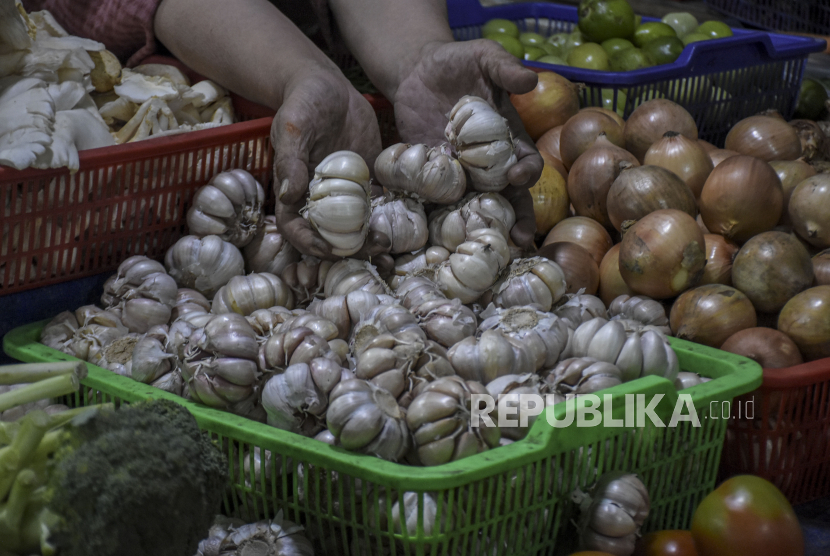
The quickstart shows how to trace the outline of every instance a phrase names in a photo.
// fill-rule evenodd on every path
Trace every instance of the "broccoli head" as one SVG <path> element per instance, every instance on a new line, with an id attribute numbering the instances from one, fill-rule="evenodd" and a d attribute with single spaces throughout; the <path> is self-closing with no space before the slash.
<path id="1" fill-rule="evenodd" d="M 56 454 L 46 496 L 48 507 L 56 521 L 50 524 L 49 543 L 58 549 L 61 556 L 132 556 L 181 556 L 195 553 L 200 540 L 206 537 L 214 517 L 219 511 L 227 479 L 227 463 L 223 455 L 206 434 L 200 431 L 194 417 L 182 406 L 169 400 L 155 400 L 126 406 L 116 411 L 97 411 L 85 418 L 77 418 L 65 433 L 67 437 Z"/>

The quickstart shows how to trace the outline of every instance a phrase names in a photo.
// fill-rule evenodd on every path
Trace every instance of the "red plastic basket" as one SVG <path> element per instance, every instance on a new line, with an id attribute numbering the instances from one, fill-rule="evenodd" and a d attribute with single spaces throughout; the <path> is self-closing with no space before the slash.
<path id="1" fill-rule="evenodd" d="M 73 175 L 66 169 L 45 170 L 0 168 L 0 296 L 114 270 L 127 257 L 138 254 L 159 258 L 185 231 L 185 217 L 193 192 L 217 173 L 232 168 L 246 168 L 264 185 L 270 201 L 273 155 L 269 137 L 274 111 L 233 94 L 234 107 L 241 122 L 227 126 L 80 152 L 80 170 Z M 392 104 L 380 95 L 365 95 L 377 112 L 385 146 L 397 140 Z M 202 78 L 171 58 L 153 57 L 144 61 L 177 65 L 195 82 Z"/>
<path id="2" fill-rule="evenodd" d="M 774 483 L 794 505 L 830 495 L 830 357 L 800 365 L 781 369 L 763 369 L 763 385 L 754 392 L 735 398 L 730 409 L 723 409 L 731 412 L 720 468 L 721 480 L 737 474 L 751 473 L 760 476 Z"/>

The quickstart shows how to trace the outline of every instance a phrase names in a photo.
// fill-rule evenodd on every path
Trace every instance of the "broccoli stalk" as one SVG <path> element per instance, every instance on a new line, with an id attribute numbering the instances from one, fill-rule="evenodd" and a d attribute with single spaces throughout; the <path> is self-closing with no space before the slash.
<path id="1" fill-rule="evenodd" d="M 38 381 L 17 389 L 0 394 L 0 412 L 25 404 L 49 398 L 56 398 L 79 390 L 79 377 L 74 373 L 68 373 L 55 376 Z"/>
<path id="2" fill-rule="evenodd" d="M 87 369 L 85 363 L 81 361 L 62 361 L 58 362 L 34 363 L 8 365 L 0 366 L 0 385 L 5 385 L 37 382 L 45 379 L 68 374 L 75 374 L 80 379 L 86 378 L 87 374 Z"/>
<path id="3" fill-rule="evenodd" d="M 49 419 L 45 412 L 38 410 L 29 413 L 21 419 L 20 427 L 11 444 L 0 449 L 0 502 L 4 499 L 11 489 L 19 472 L 28 465 L 48 429 Z"/>
<path id="4" fill-rule="evenodd" d="M 25 511 L 29 502 L 30 496 L 35 489 L 39 486 L 36 473 L 30 469 L 24 469 L 17 473 L 7 501 L 0 511 L 0 536 L 5 549 L 13 552 L 25 549 L 21 544 L 21 527 Z"/>

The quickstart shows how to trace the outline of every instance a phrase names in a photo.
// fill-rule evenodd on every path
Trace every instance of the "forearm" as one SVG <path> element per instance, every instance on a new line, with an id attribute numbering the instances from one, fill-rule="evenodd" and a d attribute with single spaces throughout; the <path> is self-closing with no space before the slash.
<path id="1" fill-rule="evenodd" d="M 387 98 L 394 99 L 397 87 L 403 77 L 409 73 L 425 46 L 433 43 L 453 41 L 453 36 L 448 24 L 445 0 L 328 0 L 341 33 L 350 50 L 374 84 Z"/>
<path id="2" fill-rule="evenodd" d="M 299 74 L 317 69 L 339 71 L 333 63 L 287 18 L 267 0 L 163 0 L 157 10 L 154 22 L 156 36 L 177 58 L 194 70 L 252 101 L 277 109 L 281 106 L 287 85 Z"/>

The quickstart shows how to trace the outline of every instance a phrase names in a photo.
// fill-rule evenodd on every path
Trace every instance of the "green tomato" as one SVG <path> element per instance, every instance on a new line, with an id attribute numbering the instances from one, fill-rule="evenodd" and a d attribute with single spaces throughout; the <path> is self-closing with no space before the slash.
<path id="1" fill-rule="evenodd" d="M 578 27 L 585 35 L 588 40 L 598 43 L 611 38 L 629 38 L 635 29 L 635 15 L 631 6 L 626 0 L 582 0 L 579 5 L 578 12 Z"/>
<path id="2" fill-rule="evenodd" d="M 618 52 L 627 49 L 634 48 L 634 46 L 631 42 L 626 39 L 618 38 L 613 38 L 602 42 L 601 45 L 606 51 L 609 57 L 609 58 Z"/>
<path id="3" fill-rule="evenodd" d="M 644 50 L 637 48 L 631 48 L 616 53 L 609 61 L 611 71 L 623 72 L 630 71 L 653 66 L 654 62 Z"/>
<path id="4" fill-rule="evenodd" d="M 488 37 L 489 39 L 499 43 L 504 47 L 507 52 L 520 59 L 524 57 L 524 49 L 521 43 L 517 39 L 505 34 L 495 34 Z"/>
<path id="5" fill-rule="evenodd" d="M 536 60 L 537 62 L 555 65 L 559 65 L 568 66 L 567 62 L 558 56 L 551 55 L 543 56 Z"/>
<path id="6" fill-rule="evenodd" d="M 690 33 L 682 37 L 682 42 L 686 45 L 690 44 L 694 42 L 698 42 L 708 40 L 709 40 L 713 37 L 699 33 L 693 32 L 695 33 Z"/>
<path id="7" fill-rule="evenodd" d="M 605 88 L 601 90 L 602 107 L 616 112 L 620 117 L 624 117 L 625 106 L 627 101 L 627 94 L 621 90 L 617 90 L 616 107 L 614 101 L 614 89 Z"/>
<path id="8" fill-rule="evenodd" d="M 539 47 L 545 43 L 546 39 L 541 35 L 537 33 L 531 32 L 524 32 L 518 37 L 521 44 L 526 47 L 529 46 L 534 46 Z"/>
<path id="9" fill-rule="evenodd" d="M 641 48 L 650 41 L 660 37 L 669 36 L 678 37 L 674 29 L 665 23 L 652 21 L 641 24 L 635 29 L 632 41 L 636 47 Z"/>
<path id="10" fill-rule="evenodd" d="M 535 61 L 542 57 L 546 55 L 546 52 L 541 48 L 534 46 L 526 46 L 523 58 L 525 60 L 531 61 Z"/>
<path id="11" fill-rule="evenodd" d="M 580 28 L 575 28 L 568 36 L 568 40 L 567 44 L 572 48 L 590 42 L 587 38 L 579 29 Z"/>
<path id="12" fill-rule="evenodd" d="M 804 78 L 801 86 L 794 118 L 815 120 L 821 115 L 825 108 L 825 102 L 828 98 L 827 92 L 824 86 L 819 82 L 810 78 Z"/>
<path id="13" fill-rule="evenodd" d="M 709 20 L 700 25 L 695 32 L 703 34 L 713 38 L 721 38 L 733 36 L 733 33 L 730 27 L 721 21 Z"/>
<path id="14" fill-rule="evenodd" d="M 574 48 L 568 53 L 567 62 L 569 66 L 587 69 L 605 71 L 609 70 L 609 64 L 608 57 L 604 49 L 599 45 L 595 43 L 585 43 Z"/>
<path id="15" fill-rule="evenodd" d="M 543 46 L 548 54 L 563 57 L 563 58 L 567 56 L 570 34 L 566 33 L 557 33 L 549 37 Z"/>
<path id="16" fill-rule="evenodd" d="M 486 36 L 492 34 L 505 34 L 517 39 L 519 38 L 520 34 L 519 28 L 514 22 L 504 19 L 492 19 L 487 21 L 482 28 L 482 36 Z"/>
<path id="17" fill-rule="evenodd" d="M 675 37 L 659 37 L 643 45 L 643 51 L 654 61 L 655 65 L 666 64 L 674 62 L 681 54 L 685 46 L 679 38 Z"/>
<path id="18" fill-rule="evenodd" d="M 691 14 L 687 12 L 677 12 L 675 13 L 670 13 L 663 17 L 661 21 L 672 27 L 676 32 L 678 37 L 682 37 L 694 31 L 699 25 L 698 20 Z"/>

